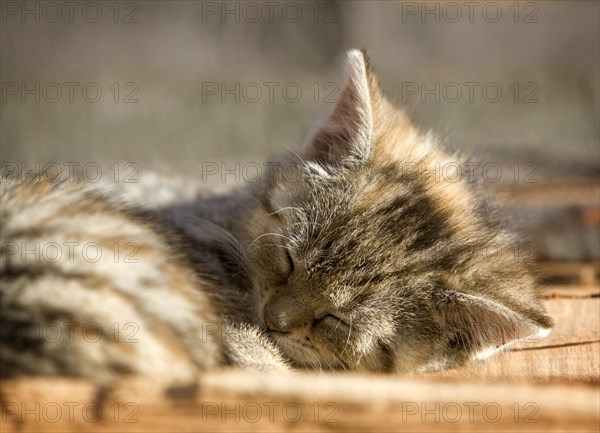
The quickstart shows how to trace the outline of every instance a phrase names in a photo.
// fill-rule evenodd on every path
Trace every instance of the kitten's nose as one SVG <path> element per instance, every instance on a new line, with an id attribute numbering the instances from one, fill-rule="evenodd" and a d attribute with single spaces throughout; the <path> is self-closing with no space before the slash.
<path id="1" fill-rule="evenodd" d="M 288 332 L 286 328 L 285 314 L 278 312 L 274 311 L 273 304 L 267 304 L 264 309 L 264 317 L 265 323 L 268 329 L 272 331 L 282 332 L 283 333 Z"/>
<path id="2" fill-rule="evenodd" d="M 287 333 L 302 325 L 303 315 L 303 309 L 296 303 L 289 300 L 285 300 L 279 299 L 266 304 L 264 308 L 264 318 L 266 326 L 269 330 L 283 333 Z"/>

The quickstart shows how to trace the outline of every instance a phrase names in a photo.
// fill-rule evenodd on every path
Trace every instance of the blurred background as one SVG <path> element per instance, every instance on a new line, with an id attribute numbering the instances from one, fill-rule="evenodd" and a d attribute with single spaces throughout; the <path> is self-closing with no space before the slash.
<path id="1" fill-rule="evenodd" d="M 0 158 L 5 171 L 18 165 L 96 163 L 105 167 L 132 162 L 141 175 L 151 169 L 196 178 L 204 163 L 232 164 L 236 161 L 259 161 L 298 147 L 313 123 L 331 111 L 341 86 L 343 53 L 350 48 L 365 48 L 389 98 L 404 106 L 423 129 L 431 129 L 471 161 L 479 161 L 473 172 L 499 193 L 498 205 L 506 209 L 531 241 L 523 250 L 547 262 L 551 281 L 574 280 L 596 285 L 600 244 L 599 40 L 599 1 L 476 2 L 308 1 L 268 2 L 132 1 L 80 2 L 76 3 L 3 1 L 0 36 L 2 97 L 0 108 Z"/>

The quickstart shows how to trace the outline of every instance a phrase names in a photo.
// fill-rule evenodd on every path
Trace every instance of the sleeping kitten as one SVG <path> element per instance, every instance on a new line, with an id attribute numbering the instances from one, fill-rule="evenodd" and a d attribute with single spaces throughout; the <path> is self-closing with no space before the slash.
<path id="1" fill-rule="evenodd" d="M 185 381 L 198 370 L 226 364 L 261 370 L 288 370 L 288 362 L 298 367 L 401 372 L 426 371 L 463 365 L 470 360 L 485 358 L 512 342 L 549 333 L 552 323 L 535 296 L 533 280 L 521 263 L 504 254 L 490 258 L 484 253 L 490 245 L 502 249 L 514 240 L 487 216 L 484 204 L 465 182 L 453 182 L 434 176 L 435 164 L 457 161 L 440 150 L 432 136 L 420 134 L 403 113 L 385 100 L 362 52 L 354 50 L 347 54 L 347 83 L 331 116 L 307 141 L 303 155 L 290 155 L 286 160 L 286 170 L 230 193 L 157 207 L 145 202 L 135 207 L 122 205 L 117 197 L 133 198 L 136 192 L 112 190 L 109 197 L 87 187 L 41 181 L 20 183 L 5 178 L 2 183 L 0 293 L 2 374 L 70 374 L 106 380 L 128 373 L 154 374 Z M 104 248 L 129 242 L 139 247 L 138 263 L 115 263 L 112 256 L 92 264 L 80 259 L 37 262 L 17 254 L 14 246 L 67 241 L 96 242 Z M 94 344 L 82 339 L 58 345 L 46 339 L 24 337 L 34 325 L 66 322 L 98 322 L 107 337 L 113 324 L 136 323 L 140 342 L 132 346 L 106 338 Z"/>
<path id="2" fill-rule="evenodd" d="M 255 322 L 267 330 L 284 354 L 298 366 L 404 372 L 433 370 L 463 365 L 469 360 L 486 358 L 513 341 L 548 335 L 552 322 L 534 295 L 534 282 L 526 269 L 507 252 L 513 239 L 488 217 L 484 204 L 466 183 L 435 177 L 436 165 L 457 161 L 440 150 L 432 136 L 420 134 L 403 113 L 392 106 L 384 97 L 362 51 L 348 52 L 348 81 L 330 119 L 307 141 L 304 154 L 295 160 L 301 176 L 282 176 L 267 184 L 258 195 L 261 205 L 251 209 L 231 228 L 247 251 L 253 286 Z M 496 256 L 485 252 L 491 250 L 504 251 Z"/>

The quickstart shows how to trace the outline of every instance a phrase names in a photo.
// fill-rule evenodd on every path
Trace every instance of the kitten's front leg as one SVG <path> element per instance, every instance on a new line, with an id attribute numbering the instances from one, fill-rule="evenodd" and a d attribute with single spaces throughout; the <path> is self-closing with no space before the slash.
<path id="1" fill-rule="evenodd" d="M 259 328 L 254 325 L 228 322 L 224 324 L 223 341 L 226 356 L 232 366 L 241 367 L 252 371 L 263 372 L 288 372 L 292 370 L 290 364 L 282 355 L 279 350 L 275 345 Z"/>

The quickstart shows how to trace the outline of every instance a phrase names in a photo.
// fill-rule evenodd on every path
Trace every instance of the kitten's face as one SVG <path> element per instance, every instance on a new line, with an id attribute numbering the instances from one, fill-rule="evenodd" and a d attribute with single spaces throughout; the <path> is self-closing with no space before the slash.
<path id="1" fill-rule="evenodd" d="M 259 269 L 260 281 L 257 288 L 259 316 L 284 353 L 297 363 L 314 367 L 383 370 L 424 363 L 431 358 L 432 343 L 438 336 L 428 296 L 435 286 L 437 276 L 425 269 L 430 259 L 408 252 L 416 239 L 409 239 L 409 230 L 402 230 L 403 225 L 416 226 L 416 230 L 425 230 L 414 218 L 428 210 L 426 204 L 419 204 L 420 197 L 408 188 L 403 188 L 401 179 L 388 178 L 394 171 L 376 173 L 366 169 L 338 169 L 328 174 L 315 167 L 303 167 L 304 180 L 292 184 L 278 183 L 265 199 L 265 217 L 268 227 L 264 235 L 251 246 L 249 251 Z M 389 188 L 391 201 L 373 200 L 373 192 Z M 406 200 L 405 214 L 401 215 L 402 200 Z M 433 216 L 426 224 L 438 222 Z M 401 365 L 396 365 L 398 355 L 402 358 Z"/>
<path id="2" fill-rule="evenodd" d="M 491 241 L 503 244 L 508 241 L 475 214 L 473 198 L 466 186 L 440 182 L 407 169 L 403 162 L 431 163 L 445 156 L 430 148 L 400 113 L 390 109 L 379 93 L 361 54 L 353 51 L 350 55 L 350 80 L 330 120 L 310 141 L 302 160 L 297 160 L 297 176 L 277 178 L 267 187 L 261 206 L 250 225 L 255 230 L 247 252 L 254 274 L 257 318 L 287 356 L 298 365 L 320 368 L 364 369 L 378 371 L 416 371 L 454 366 L 493 350 L 511 341 L 526 337 L 540 326 L 548 328 L 551 324 L 533 295 L 530 278 L 520 266 L 505 257 L 492 261 L 477 252 L 485 249 Z"/>

